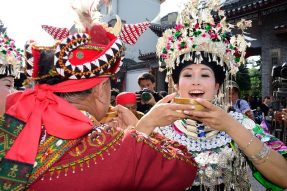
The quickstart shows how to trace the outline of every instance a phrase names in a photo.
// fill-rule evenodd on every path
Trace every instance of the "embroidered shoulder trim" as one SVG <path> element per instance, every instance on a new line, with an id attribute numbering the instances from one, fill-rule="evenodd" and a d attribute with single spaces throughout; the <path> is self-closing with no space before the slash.
<path id="1" fill-rule="evenodd" d="M 70 140 L 64 140 L 57 138 L 53 136 L 51 136 L 39 147 L 35 162 L 33 171 L 30 177 L 29 176 L 28 186 L 32 183 L 39 177 L 43 174 L 65 153 L 80 141 L 82 139 Z"/>
<path id="2" fill-rule="evenodd" d="M 104 160 L 104 156 L 105 154 L 109 156 L 110 154 L 109 150 L 113 150 L 114 151 L 116 150 L 115 146 L 120 145 L 119 141 L 123 138 L 124 131 L 119 131 L 114 128 L 113 128 L 103 125 L 104 126 L 94 128 L 95 130 L 89 134 L 89 135 L 82 139 L 82 141 L 92 147 L 96 147 L 100 148 L 97 151 L 90 154 L 84 155 L 86 150 L 82 152 L 84 153 L 77 153 L 80 154 L 74 157 L 78 157 L 79 155 L 83 155 L 83 157 L 81 157 L 74 161 L 59 165 L 54 166 L 49 169 L 48 169 L 50 176 L 50 181 L 54 175 L 58 179 L 62 171 L 63 173 L 64 171 L 64 176 L 68 176 L 68 171 L 75 173 L 77 166 L 82 172 L 84 169 L 84 163 L 86 167 L 90 167 L 90 163 L 98 164 L 97 163 L 97 159 L 100 157 L 101 160 Z M 105 135 L 109 135 L 111 136 L 110 140 L 112 141 L 108 142 L 105 136 Z M 77 148 L 72 148 L 76 150 L 77 152 Z M 71 153 L 73 151 L 70 151 L 70 155 Z M 43 181 L 44 177 L 42 177 Z"/>
<path id="3" fill-rule="evenodd" d="M 184 161 L 194 166 L 198 166 L 197 165 L 194 160 L 192 154 L 189 153 L 185 147 L 177 142 L 167 138 L 158 133 L 153 133 L 149 136 L 146 136 L 145 134 L 138 132 L 134 129 L 130 129 L 129 131 L 131 131 L 131 136 L 135 138 L 137 142 L 143 142 L 155 150 L 163 155 L 166 159 L 171 160 L 176 159 Z"/>

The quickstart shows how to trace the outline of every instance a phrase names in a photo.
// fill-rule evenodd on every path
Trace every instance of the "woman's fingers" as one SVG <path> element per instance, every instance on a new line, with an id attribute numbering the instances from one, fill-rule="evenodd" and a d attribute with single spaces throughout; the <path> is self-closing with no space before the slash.
<path id="1" fill-rule="evenodd" d="M 189 111 L 189 115 L 193 116 L 194 117 L 203 118 L 207 118 L 211 117 L 211 113 L 209 112 L 204 111 L 200 111 L 192 110 L 194 111 Z"/>
<path id="2" fill-rule="evenodd" d="M 213 110 L 217 107 L 215 106 L 211 103 L 211 102 L 201 98 L 196 98 L 195 100 L 201 105 L 208 109 L 209 110 Z"/>
<path id="3" fill-rule="evenodd" d="M 158 104 L 163 103 L 168 103 L 170 101 L 175 98 L 176 94 L 177 93 L 174 93 L 170 94 L 161 99 L 161 100 L 157 102 Z"/>
<path id="4" fill-rule="evenodd" d="M 194 105 L 188 104 L 184 104 L 170 103 L 169 105 L 171 110 L 176 110 L 176 111 L 180 110 L 184 113 L 185 110 L 189 111 L 190 110 L 194 110 L 196 107 Z"/>

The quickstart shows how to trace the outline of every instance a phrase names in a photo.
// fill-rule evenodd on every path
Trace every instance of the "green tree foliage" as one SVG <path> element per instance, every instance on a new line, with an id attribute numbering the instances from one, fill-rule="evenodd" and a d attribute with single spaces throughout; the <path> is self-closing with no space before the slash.
<path id="1" fill-rule="evenodd" d="M 254 61 L 250 64 L 253 66 L 249 69 L 250 78 L 251 82 L 251 85 L 250 94 L 256 96 L 261 97 L 262 95 L 262 91 L 261 93 L 262 87 L 261 66 L 262 62 L 260 57 L 259 60 Z"/>
<path id="2" fill-rule="evenodd" d="M 259 57 L 260 58 L 247 60 L 247 64 L 243 65 L 240 66 L 235 78 L 232 79 L 235 81 L 236 81 L 240 88 L 241 93 L 241 97 L 247 96 L 255 96 L 260 97 L 262 96 L 261 89 L 262 91 L 261 76 L 261 58 Z M 247 66 L 248 63 L 248 68 Z"/>
<path id="3" fill-rule="evenodd" d="M 240 88 L 240 90 L 243 94 L 244 91 L 244 94 L 249 91 L 251 87 L 251 83 L 249 73 L 247 66 L 248 65 L 242 65 L 239 67 L 239 71 L 237 72 L 235 81 L 236 81 Z"/>

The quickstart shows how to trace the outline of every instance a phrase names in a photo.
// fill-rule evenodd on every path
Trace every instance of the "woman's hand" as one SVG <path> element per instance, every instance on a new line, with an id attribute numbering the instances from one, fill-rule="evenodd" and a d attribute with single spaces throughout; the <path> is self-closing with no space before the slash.
<path id="1" fill-rule="evenodd" d="M 137 124 L 136 127 L 137 130 L 143 132 L 148 135 L 153 131 L 156 127 L 169 125 L 175 121 L 181 119 L 187 118 L 187 115 L 183 113 L 189 111 L 187 110 L 192 110 L 192 106 L 190 105 L 179 104 L 173 103 L 168 103 L 177 95 L 174 93 L 169 95 L 168 95 L 159 101 L 151 108 L 149 112 L 142 117 Z"/>
<path id="2" fill-rule="evenodd" d="M 221 131 L 225 131 L 228 133 L 230 127 L 233 127 L 241 124 L 235 120 L 234 120 L 232 116 L 222 109 L 214 105 L 210 102 L 206 100 L 197 97 L 196 101 L 200 104 L 205 107 L 205 109 L 201 111 L 191 110 L 193 111 L 187 111 L 184 113 L 190 115 L 191 119 L 199 121 L 213 129 L 219 130 Z"/>

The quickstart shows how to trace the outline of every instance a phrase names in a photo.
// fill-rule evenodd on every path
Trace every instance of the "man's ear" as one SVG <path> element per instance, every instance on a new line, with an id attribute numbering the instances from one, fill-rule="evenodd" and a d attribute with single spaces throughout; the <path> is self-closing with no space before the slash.
<path id="1" fill-rule="evenodd" d="M 104 87 L 106 84 L 107 83 L 105 79 L 104 81 L 101 82 L 96 86 L 92 89 L 92 93 L 95 98 L 101 102 L 102 102 L 103 96 L 104 98 L 103 93 Z"/>

